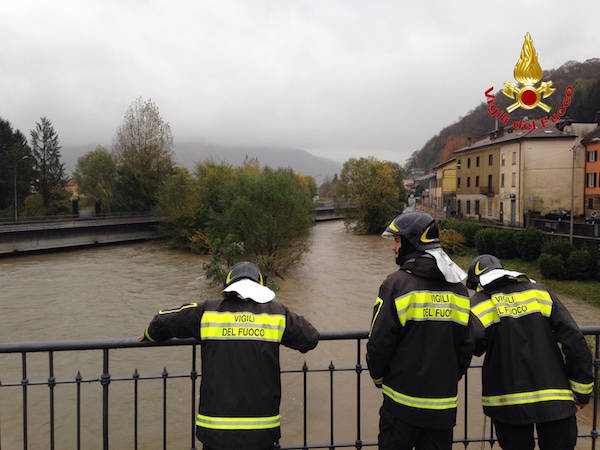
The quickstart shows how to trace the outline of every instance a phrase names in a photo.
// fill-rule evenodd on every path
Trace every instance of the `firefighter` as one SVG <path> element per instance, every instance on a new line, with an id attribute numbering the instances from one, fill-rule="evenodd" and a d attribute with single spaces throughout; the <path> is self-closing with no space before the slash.
<path id="1" fill-rule="evenodd" d="M 407 212 L 396 217 L 381 236 L 393 238 L 393 248 L 399 269 L 388 276 L 380 287 L 375 304 L 367 348 L 367 361 L 371 377 L 383 393 L 383 403 L 380 412 L 379 449 L 451 449 L 457 407 L 457 384 L 469 365 L 473 353 L 469 330 L 469 293 L 462 282 L 467 275 L 441 249 L 437 224 L 431 216 L 422 212 Z"/>
<path id="2" fill-rule="evenodd" d="M 576 407 L 582 408 L 588 402 L 593 389 L 592 357 L 583 335 L 574 320 L 560 300 L 544 286 L 535 282 L 522 273 L 505 270 L 499 259 L 491 255 L 482 255 L 474 259 L 469 269 L 467 286 L 477 291 L 471 299 L 476 356 L 485 353 L 482 374 L 482 400 L 484 413 L 493 419 L 500 446 L 506 450 L 526 450 L 534 448 L 533 426 L 536 426 L 540 449 L 566 450 L 575 448 L 577 436 Z"/>
<path id="3" fill-rule="evenodd" d="M 279 353 L 280 344 L 304 353 L 316 347 L 319 337 L 317 330 L 306 320 L 275 300 L 275 293 L 266 286 L 266 278 L 255 264 L 248 262 L 241 262 L 233 266 L 225 281 L 222 299 L 187 304 L 171 309 L 162 310 L 152 319 L 143 336 L 151 342 L 162 341 L 172 338 L 197 338 L 201 343 L 202 371 L 199 406 L 196 421 L 196 436 L 204 445 L 204 449 L 222 448 L 237 449 L 271 449 L 280 437 L 280 418 L 279 411 L 281 392 Z"/>

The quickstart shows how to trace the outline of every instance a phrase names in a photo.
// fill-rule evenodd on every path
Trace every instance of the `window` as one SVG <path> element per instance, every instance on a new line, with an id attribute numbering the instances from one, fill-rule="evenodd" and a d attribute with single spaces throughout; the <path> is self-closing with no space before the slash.
<path id="1" fill-rule="evenodd" d="M 594 162 L 598 160 L 597 157 L 597 151 L 595 150 L 593 151 L 591 151 L 587 152 L 587 161 L 590 162 Z"/>
<path id="2" fill-rule="evenodd" d="M 460 169 L 461 167 L 461 161 L 459 158 L 457 161 L 457 169 Z"/>
<path id="3" fill-rule="evenodd" d="M 588 209 L 593 209 L 593 200 L 594 199 L 590 198 L 588 200 Z"/>
<path id="4" fill-rule="evenodd" d="M 480 165 L 480 158 L 478 155 L 476 158 L 476 167 L 479 167 Z"/>
<path id="5" fill-rule="evenodd" d="M 512 178 L 511 187 L 516 187 L 516 174 L 514 171 L 512 174 Z"/>
<path id="6" fill-rule="evenodd" d="M 460 187 L 461 183 L 461 178 L 459 177 L 457 177 L 457 187 Z"/>
<path id="7" fill-rule="evenodd" d="M 488 157 L 488 165 L 491 166 L 493 165 L 493 156 L 491 153 Z"/>
<path id="8" fill-rule="evenodd" d="M 488 189 L 491 193 L 492 187 L 492 176 L 490 173 L 488 176 Z"/>
<path id="9" fill-rule="evenodd" d="M 470 168 L 471 164 L 471 160 L 469 157 L 467 160 L 467 168 Z"/>
<path id="10" fill-rule="evenodd" d="M 457 209 L 459 217 L 461 214 L 462 216 L 462 210 L 461 206 L 462 208 L 461 200 L 457 200 Z"/>
<path id="11" fill-rule="evenodd" d="M 466 214 L 470 214 L 471 201 L 469 200 L 467 200 L 466 203 Z"/>
<path id="12" fill-rule="evenodd" d="M 491 199 L 488 199 L 487 204 L 487 215 L 490 216 L 492 215 L 492 203 Z"/>
<path id="13" fill-rule="evenodd" d="M 516 152 L 512 152 L 512 164 L 515 165 L 516 163 Z"/>
<path id="14" fill-rule="evenodd" d="M 480 202 L 479 200 L 475 200 L 475 206 L 474 204 L 475 210 L 476 211 L 474 211 L 476 215 L 479 215 L 480 211 Z"/>
<path id="15" fill-rule="evenodd" d="M 501 155 L 501 166 L 505 166 L 505 156 L 503 152 Z"/>
<path id="16" fill-rule="evenodd" d="M 504 183 L 505 178 L 505 174 L 503 172 L 501 175 L 501 187 L 504 187 L 505 185 L 505 181 Z"/>
<path id="17" fill-rule="evenodd" d="M 467 187 L 470 187 L 470 177 L 467 177 Z"/>
<path id="18" fill-rule="evenodd" d="M 591 173 L 587 173 L 587 187 L 590 188 L 595 188 L 597 184 L 597 173 L 593 172 Z"/>
<path id="19" fill-rule="evenodd" d="M 478 187 L 479 187 L 479 176 L 476 176 L 475 181 L 475 186 Z"/>

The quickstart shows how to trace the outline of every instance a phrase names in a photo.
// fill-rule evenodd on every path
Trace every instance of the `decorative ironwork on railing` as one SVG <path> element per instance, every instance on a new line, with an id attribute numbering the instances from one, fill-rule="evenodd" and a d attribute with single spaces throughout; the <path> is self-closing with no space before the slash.
<path id="1" fill-rule="evenodd" d="M 186 378 L 191 381 L 190 416 L 190 449 L 195 450 L 197 443 L 194 432 L 196 411 L 196 382 L 201 375 L 197 370 L 197 346 L 201 344 L 194 339 L 174 340 L 156 344 L 145 342 L 138 342 L 135 338 L 80 341 L 34 342 L 0 344 L 0 354 L 21 354 L 21 381 L 7 382 L 0 381 L 0 388 L 22 388 L 22 421 L 23 449 L 28 449 L 28 391 L 31 386 L 49 386 L 49 423 L 50 427 L 49 448 L 55 449 L 55 413 L 54 390 L 57 385 L 76 384 L 76 437 L 77 449 L 81 449 L 81 383 L 98 383 L 102 390 L 102 443 L 105 450 L 109 449 L 109 387 L 112 382 L 129 381 L 133 383 L 134 413 L 133 422 L 134 448 L 138 450 L 138 421 L 139 383 L 148 380 L 162 380 L 162 434 L 163 448 L 168 449 L 167 404 L 167 380 Z M 356 340 L 356 363 L 354 367 L 337 368 L 332 361 L 327 368 L 309 368 L 306 362 L 298 369 L 283 369 L 282 374 L 301 373 L 303 388 L 303 436 L 302 443 L 277 448 L 283 449 L 342 448 L 354 448 L 373 447 L 377 446 L 377 441 L 363 441 L 361 435 L 361 374 L 367 370 L 361 363 L 361 344 L 369 336 L 367 331 L 323 332 L 319 340 L 329 341 Z M 191 350 L 191 369 L 189 374 L 169 374 L 165 367 L 161 375 L 143 376 L 135 369 L 131 377 L 111 377 L 109 362 L 110 350 L 115 349 L 154 347 L 163 347 L 174 346 L 189 346 Z M 329 434 L 329 443 L 309 443 L 307 432 L 307 383 L 308 373 L 329 372 L 329 405 L 330 411 Z M 334 431 L 334 372 L 356 372 L 356 439 L 352 442 L 336 442 Z M 85 378 L 78 372 L 74 379 L 56 380 L 54 370 L 54 352 L 79 351 L 85 350 L 102 350 L 102 372 L 98 378 Z M 595 450 L 598 436 L 597 426 L 598 412 L 598 377 L 600 365 L 600 326 L 582 327 L 583 334 L 594 336 L 594 357 L 593 361 L 594 377 L 593 410 L 592 429 L 588 432 L 580 433 L 579 438 L 591 438 L 591 448 Z M 464 389 L 464 421 L 462 438 L 455 438 L 453 442 L 464 444 L 465 448 L 471 443 L 488 442 L 492 447 L 496 441 L 493 430 L 493 422 L 489 426 L 489 435 L 486 429 L 482 436 L 477 438 L 469 437 L 468 407 L 467 403 L 469 386 L 468 379 L 470 370 L 482 368 L 478 365 L 470 367 L 465 376 Z M 27 369 L 27 353 L 48 353 L 48 379 L 43 381 L 29 381 Z M 2 434 L 0 429 L 0 450 L 2 447 Z"/>

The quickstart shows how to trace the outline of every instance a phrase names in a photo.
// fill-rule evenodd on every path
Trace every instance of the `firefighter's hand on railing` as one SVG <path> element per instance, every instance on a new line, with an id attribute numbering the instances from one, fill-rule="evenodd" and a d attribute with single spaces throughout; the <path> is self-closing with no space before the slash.
<path id="1" fill-rule="evenodd" d="M 577 409 L 581 410 L 587 405 L 583 403 L 582 403 L 575 399 L 575 404 L 577 408 Z"/>
<path id="2" fill-rule="evenodd" d="M 138 341 L 142 342 L 146 340 L 144 334 L 143 334 L 138 337 Z"/>

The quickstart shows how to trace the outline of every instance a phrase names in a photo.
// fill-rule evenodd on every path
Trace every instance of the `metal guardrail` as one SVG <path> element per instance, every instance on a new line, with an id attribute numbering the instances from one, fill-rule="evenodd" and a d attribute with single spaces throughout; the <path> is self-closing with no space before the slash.
<path id="1" fill-rule="evenodd" d="M 196 381 L 202 375 L 197 372 L 197 346 L 201 344 L 196 339 L 174 339 L 166 342 L 153 344 L 141 342 L 134 338 L 100 340 L 14 343 L 0 344 L 0 354 L 21 354 L 22 379 L 17 382 L 0 382 L 0 388 L 22 388 L 23 424 L 23 449 L 28 450 L 28 390 L 30 386 L 48 386 L 50 399 L 49 404 L 50 441 L 49 448 L 55 449 L 55 427 L 54 390 L 57 385 L 76 384 L 76 417 L 77 449 L 81 449 L 81 383 L 100 383 L 102 390 L 102 435 L 103 449 L 109 450 L 109 389 L 111 382 L 128 381 L 133 382 L 134 398 L 134 448 L 138 450 L 138 390 L 140 382 L 148 380 L 162 380 L 162 415 L 163 449 L 167 450 L 167 380 L 189 378 L 191 383 L 190 434 L 190 449 L 196 450 L 195 426 L 196 408 Z M 303 439 L 302 443 L 282 447 L 277 444 L 276 449 L 286 450 L 322 448 L 350 448 L 377 447 L 377 441 L 362 441 L 361 436 L 361 373 L 367 370 L 361 363 L 361 341 L 368 339 L 368 331 L 323 332 L 319 339 L 331 341 L 356 340 L 357 357 L 355 367 L 337 368 L 332 361 L 328 367 L 310 369 L 304 361 L 301 369 L 289 369 L 281 370 L 281 374 L 303 373 Z M 169 374 L 165 367 L 161 375 L 142 376 L 135 368 L 131 377 L 112 377 L 109 370 L 110 349 L 156 347 L 158 346 L 191 346 L 191 369 L 189 374 Z M 328 443 L 309 443 L 307 432 L 307 379 L 308 373 L 329 372 L 330 439 Z M 334 432 L 334 372 L 356 372 L 356 438 L 354 442 L 336 442 Z M 56 380 L 54 373 L 54 353 L 66 351 L 84 351 L 86 350 L 102 350 L 102 372 L 98 378 L 83 378 L 79 372 L 74 379 Z M 591 449 L 595 450 L 598 437 L 597 423 L 598 419 L 598 378 L 600 366 L 600 326 L 582 327 L 583 334 L 595 336 L 593 367 L 594 371 L 593 416 L 592 428 L 588 433 L 579 433 L 579 438 L 591 438 Z M 464 413 L 463 438 L 454 438 L 454 443 L 462 443 L 466 449 L 469 444 L 487 442 L 492 446 L 497 442 L 493 429 L 493 421 L 489 424 L 489 436 L 486 429 L 481 437 L 471 439 L 468 432 L 468 373 L 474 369 L 481 369 L 479 365 L 470 367 L 465 375 L 464 386 Z M 48 379 L 43 381 L 29 381 L 27 371 L 27 353 L 48 353 Z"/>
<path id="2" fill-rule="evenodd" d="M 22 219 L 20 216 L 16 222 L 13 218 L 0 218 L 0 226 L 9 226 L 23 224 L 54 223 L 80 221 L 88 221 L 108 219 L 118 219 L 144 217 L 159 217 L 157 212 L 148 211 L 146 212 L 126 212 L 104 213 L 85 215 L 79 214 L 77 215 L 69 214 L 46 216 L 23 217 Z"/>

